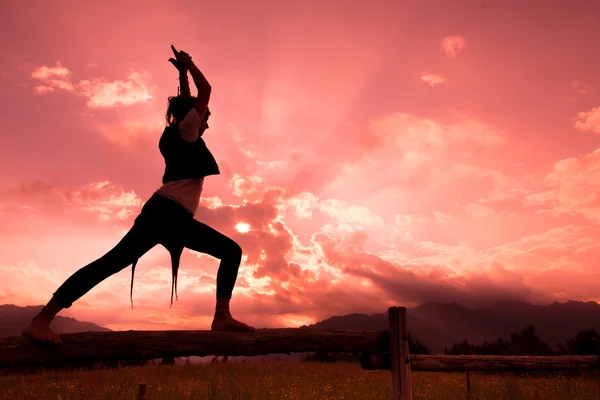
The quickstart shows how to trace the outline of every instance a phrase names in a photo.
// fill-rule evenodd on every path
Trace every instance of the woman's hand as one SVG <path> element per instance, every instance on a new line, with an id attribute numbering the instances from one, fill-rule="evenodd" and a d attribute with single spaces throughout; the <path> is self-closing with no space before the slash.
<path id="1" fill-rule="evenodd" d="M 190 55 L 184 51 L 177 51 L 173 45 L 171 45 L 171 48 L 176 58 L 169 58 L 168 62 L 169 60 L 179 71 L 187 69 L 187 67 L 192 60 Z"/>

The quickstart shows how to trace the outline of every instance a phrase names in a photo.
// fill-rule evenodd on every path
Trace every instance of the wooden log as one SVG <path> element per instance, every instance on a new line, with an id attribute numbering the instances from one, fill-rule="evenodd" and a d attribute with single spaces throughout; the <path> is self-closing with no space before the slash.
<path id="1" fill-rule="evenodd" d="M 72 333 L 59 335 L 64 344 L 56 345 L 42 345 L 22 336 L 0 338 L 0 368 L 31 366 L 54 367 L 66 364 L 75 366 L 79 362 L 99 361 L 116 359 L 125 360 L 131 359 L 142 360 L 173 357 L 218 355 L 225 356 L 255 356 L 267 354 L 322 351 L 327 352 L 345 352 L 358 354 L 365 350 L 374 353 L 387 351 L 389 336 L 388 331 L 329 330 L 285 328 L 283 329 L 260 329 L 249 333 L 183 330 L 171 331 L 128 331 Z"/>
<path id="2" fill-rule="evenodd" d="M 475 355 L 412 355 L 410 357 L 410 366 L 412 371 L 449 372 L 482 371 L 494 371 L 498 372 L 517 371 L 553 371 L 576 370 L 600 370 L 600 356 L 497 356 Z M 365 370 L 390 370 L 390 358 L 389 353 L 373 354 L 366 352 L 361 355 L 360 363 Z"/>

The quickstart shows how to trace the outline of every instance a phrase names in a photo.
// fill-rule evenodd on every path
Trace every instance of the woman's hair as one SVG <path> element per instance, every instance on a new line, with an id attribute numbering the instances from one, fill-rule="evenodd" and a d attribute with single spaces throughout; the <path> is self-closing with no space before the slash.
<path id="1" fill-rule="evenodd" d="M 186 115 L 193 107 L 197 97 L 191 96 L 172 96 L 168 98 L 168 107 L 166 115 L 166 122 L 168 126 L 173 126 L 181 122 Z M 210 114 L 208 107 L 207 108 L 206 113 L 203 119 L 207 119 Z"/>

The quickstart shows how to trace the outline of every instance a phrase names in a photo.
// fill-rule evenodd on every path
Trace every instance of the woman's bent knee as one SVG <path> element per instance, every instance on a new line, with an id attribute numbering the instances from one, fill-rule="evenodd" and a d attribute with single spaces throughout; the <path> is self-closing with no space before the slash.
<path id="1" fill-rule="evenodd" d="M 243 251 L 240 245 L 236 242 L 232 240 L 231 241 L 229 245 L 228 254 L 231 257 L 233 257 L 241 259 Z"/>

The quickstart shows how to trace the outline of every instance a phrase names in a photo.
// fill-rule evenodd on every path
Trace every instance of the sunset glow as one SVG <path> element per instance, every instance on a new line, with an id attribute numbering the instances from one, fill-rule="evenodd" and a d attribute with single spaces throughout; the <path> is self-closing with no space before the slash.
<path id="1" fill-rule="evenodd" d="M 212 85 L 210 128 L 203 136 L 222 173 L 206 177 L 196 218 L 236 241 L 244 251 L 231 303 L 232 314 L 258 328 L 294 326 L 349 313 L 381 313 L 391 305 L 413 306 L 427 302 L 454 302 L 471 308 L 507 299 L 542 303 L 597 300 L 600 292 L 600 82 L 598 49 L 600 2 L 415 2 L 384 0 L 374 5 L 367 2 L 186 2 L 182 1 L 139 3 L 71 2 L 68 7 L 37 0 L 2 4 L 0 128 L 0 304 L 44 305 L 67 277 L 113 248 L 131 227 L 142 206 L 160 185 L 165 165 L 157 145 L 165 124 L 167 97 L 177 94 L 177 71 L 168 61 L 171 44 L 189 53 Z M 129 303 L 131 266 L 108 278 L 60 314 L 116 329 L 207 329 L 214 307 L 218 258 L 185 249 L 179 270 L 178 298 L 169 309 L 171 281 L 170 253 L 158 245 L 141 258 L 135 271 L 134 310 Z"/>
<path id="2" fill-rule="evenodd" d="M 245 233 L 249 232 L 250 228 L 250 227 L 248 224 L 244 223 L 238 223 L 235 228 L 236 228 L 237 231 L 241 233 Z"/>

